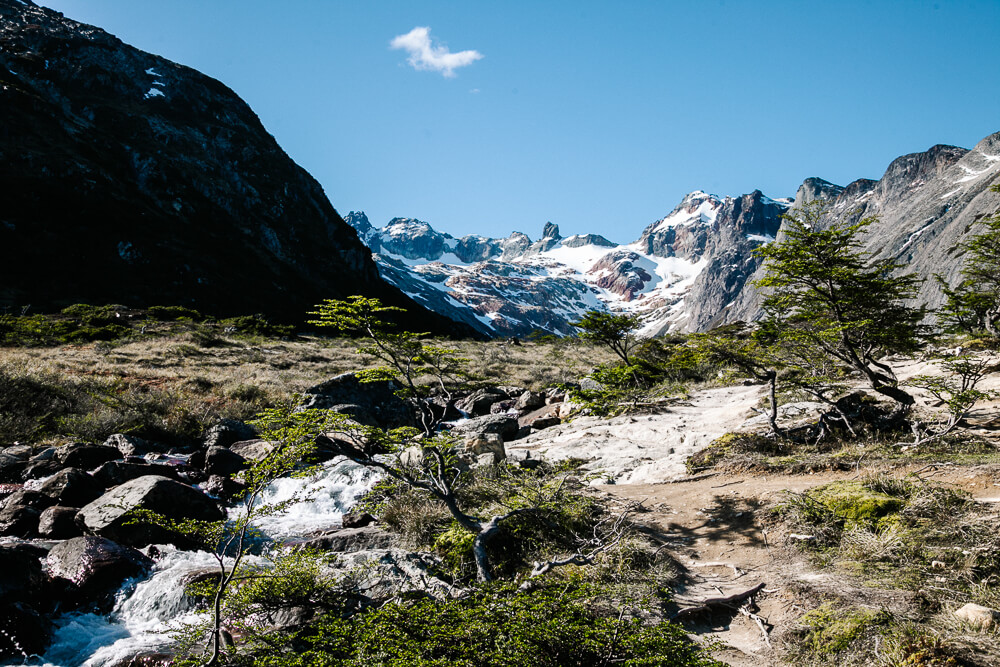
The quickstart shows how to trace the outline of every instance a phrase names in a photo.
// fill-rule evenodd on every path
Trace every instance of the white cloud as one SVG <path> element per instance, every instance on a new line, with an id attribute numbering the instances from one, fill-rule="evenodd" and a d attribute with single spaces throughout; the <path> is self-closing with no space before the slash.
<path id="1" fill-rule="evenodd" d="M 408 33 L 396 37 L 390 42 L 391 49 L 403 49 L 409 54 L 408 63 L 417 70 L 424 70 L 441 72 L 446 78 L 455 76 L 454 70 L 471 64 L 483 58 L 483 54 L 473 50 L 468 50 L 455 53 L 451 53 L 446 46 L 432 45 L 429 27 L 416 27 Z"/>

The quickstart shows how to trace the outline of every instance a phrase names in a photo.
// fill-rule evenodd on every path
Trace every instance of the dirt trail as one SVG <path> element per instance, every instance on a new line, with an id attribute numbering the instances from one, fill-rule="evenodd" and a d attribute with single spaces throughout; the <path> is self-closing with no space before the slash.
<path id="1" fill-rule="evenodd" d="M 766 512 L 787 491 L 800 492 L 836 480 L 856 478 L 865 472 L 830 472 L 802 475 L 712 475 L 689 478 L 684 463 L 689 456 L 722 435 L 762 421 L 754 407 L 762 401 L 763 388 L 755 385 L 706 389 L 661 414 L 610 419 L 584 418 L 539 433 L 516 443 L 537 457 L 557 460 L 572 457 L 592 460 L 584 467 L 608 482 L 595 487 L 621 500 L 640 501 L 647 511 L 637 516 L 656 541 L 665 545 L 681 571 L 681 583 L 676 592 L 677 608 L 695 605 L 708 598 L 739 594 L 763 583 L 764 591 L 756 597 L 758 616 L 773 629 L 767 642 L 754 620 L 738 613 L 703 618 L 687 628 L 699 638 L 721 640 L 728 648 L 717 651 L 715 657 L 737 667 L 782 664 L 781 634 L 794 627 L 807 608 L 801 590 L 851 595 L 876 607 L 904 605 L 905 593 L 864 588 L 835 575 L 817 571 L 794 545 L 796 537 L 782 533 Z M 900 476 L 917 471 L 922 478 L 958 486 L 983 502 L 1000 502 L 1000 470 L 995 466 L 926 465 L 922 463 L 897 466 L 892 472 Z M 970 423 L 978 427 L 997 419 L 997 401 L 980 406 Z M 930 371 L 927 364 L 911 364 L 902 375 Z M 932 403 L 922 396 L 919 402 L 929 409 Z M 990 377 L 991 390 L 1000 378 Z"/>

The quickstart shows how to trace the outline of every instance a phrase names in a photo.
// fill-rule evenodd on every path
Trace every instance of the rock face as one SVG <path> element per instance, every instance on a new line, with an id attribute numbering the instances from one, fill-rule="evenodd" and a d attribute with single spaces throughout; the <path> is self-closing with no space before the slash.
<path id="1" fill-rule="evenodd" d="M 977 221 L 1000 210 L 1000 194 L 988 190 L 1000 178 L 1000 132 L 986 137 L 971 150 L 951 146 L 937 145 L 924 152 L 902 156 L 891 163 L 879 181 L 860 179 L 843 188 L 818 179 L 806 179 L 796 195 L 795 206 L 819 198 L 830 203 L 829 211 L 819 224 L 824 228 L 837 221 L 854 222 L 871 217 L 877 218 L 863 237 L 864 249 L 880 259 L 890 259 L 904 264 L 908 270 L 926 278 L 939 274 L 952 286 L 959 281 L 962 264 L 959 245 L 978 232 Z M 760 316 L 760 297 L 756 292 L 745 289 L 719 319 L 723 321 L 754 320 Z M 920 288 L 917 301 L 932 308 L 943 304 L 944 296 L 935 280 L 926 280 Z"/>
<path id="2" fill-rule="evenodd" d="M 409 309 L 424 329 L 460 333 L 462 328 L 424 311 L 381 281 L 369 252 L 331 206 L 318 183 L 283 152 L 250 108 L 226 86 L 189 68 L 129 46 L 100 29 L 77 22 L 26 0 L 0 0 L 0 175 L 5 193 L 0 218 L 0 243 L 6 260 L 0 266 L 0 306 L 32 305 L 35 312 L 81 302 L 134 305 L 184 304 L 219 316 L 263 312 L 274 319 L 298 322 L 320 300 L 363 293 Z"/>
<path id="3" fill-rule="evenodd" d="M 211 521 L 222 520 L 225 515 L 212 500 L 194 488 L 168 478 L 149 475 L 131 480 L 106 493 L 81 509 L 77 516 L 77 521 L 87 532 L 131 546 L 143 546 L 156 543 L 173 543 L 181 547 L 188 546 L 188 541 L 183 536 L 161 527 L 144 523 L 128 524 L 128 512 L 134 508 L 141 508 L 156 512 L 170 519 L 193 519 Z"/>

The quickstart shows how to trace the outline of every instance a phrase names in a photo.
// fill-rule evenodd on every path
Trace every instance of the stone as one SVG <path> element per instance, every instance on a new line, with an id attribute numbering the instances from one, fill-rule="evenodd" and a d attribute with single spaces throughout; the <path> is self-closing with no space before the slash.
<path id="1" fill-rule="evenodd" d="M 980 605 L 972 603 L 968 603 L 954 612 L 954 616 L 959 619 L 978 629 L 983 630 L 992 628 L 1000 622 L 1000 611 Z"/>
<path id="2" fill-rule="evenodd" d="M 553 415 L 549 416 L 544 416 L 534 419 L 530 424 L 531 428 L 535 430 L 540 430 L 560 424 L 561 420 L 558 416 Z"/>
<path id="3" fill-rule="evenodd" d="M 0 511 L 0 535 L 24 538 L 35 537 L 37 534 L 39 519 L 41 513 L 39 509 L 20 505 L 5 505 Z"/>
<path id="4" fill-rule="evenodd" d="M 79 511 L 78 507 L 57 506 L 48 507 L 40 513 L 37 531 L 41 537 L 51 539 L 65 539 L 80 536 L 83 532 L 74 519 Z"/>
<path id="5" fill-rule="evenodd" d="M 258 461 L 263 459 L 275 449 L 274 443 L 265 440 L 255 439 L 235 443 L 230 446 L 230 451 L 238 454 L 248 461 Z"/>
<path id="6" fill-rule="evenodd" d="M 361 424 L 383 428 L 418 426 L 414 406 L 394 394 L 402 387 L 396 381 L 360 382 L 354 373 L 344 373 L 306 390 L 303 394 L 304 400 L 303 407 L 326 409 L 348 415 Z"/>
<path id="7" fill-rule="evenodd" d="M 397 538 L 393 534 L 374 526 L 368 526 L 328 531 L 309 537 L 296 545 L 300 548 L 305 548 L 344 553 L 376 549 L 387 549 L 395 545 Z"/>
<path id="8" fill-rule="evenodd" d="M 516 401 L 512 399 L 507 399 L 495 403 L 490 406 L 490 414 L 504 414 L 514 410 Z"/>
<path id="9" fill-rule="evenodd" d="M 24 470 L 28 467 L 29 463 L 26 459 L 9 454 L 5 451 L 0 453 L 0 482 L 5 483 L 13 483 L 21 481 Z"/>
<path id="10" fill-rule="evenodd" d="M 55 474 L 39 487 L 39 491 L 53 499 L 58 504 L 66 506 L 81 507 L 103 494 L 105 487 L 92 476 L 84 471 L 74 468 L 66 468 Z"/>
<path id="11" fill-rule="evenodd" d="M 496 389 L 481 389 L 474 392 L 470 395 L 457 401 L 455 405 L 458 410 L 468 415 L 475 417 L 487 415 L 491 413 L 490 407 L 496 403 L 507 400 L 508 396 L 504 393 Z"/>
<path id="12" fill-rule="evenodd" d="M 352 511 L 343 515 L 342 520 L 342 524 L 343 528 L 362 528 L 368 526 L 376 521 L 375 517 L 367 512 Z"/>
<path id="13" fill-rule="evenodd" d="M 205 461 L 202 467 L 208 475 L 230 476 L 248 467 L 247 460 L 238 453 L 223 447 L 216 446 L 209 448 L 205 454 Z"/>
<path id="14" fill-rule="evenodd" d="M 179 480 L 179 474 L 177 468 L 170 465 L 147 463 L 143 463 L 121 460 L 113 460 L 103 464 L 92 473 L 93 478 L 107 489 L 114 487 L 136 478 L 149 475 L 156 475 Z"/>
<path id="15" fill-rule="evenodd" d="M 465 440 L 462 445 L 464 450 L 478 461 L 481 456 L 488 456 L 490 459 L 490 463 L 495 465 L 506 458 L 503 438 L 499 435 L 494 433 L 484 433 L 473 438 Z"/>
<path id="16" fill-rule="evenodd" d="M 3 502 L 3 507 L 20 506 L 29 507 L 40 510 L 56 504 L 56 500 L 50 496 L 40 491 L 26 489 L 22 488 L 6 497 Z"/>
<path id="17" fill-rule="evenodd" d="M 546 396 L 540 392 L 526 391 L 517 398 L 514 407 L 520 412 L 529 411 L 545 406 Z"/>
<path id="18" fill-rule="evenodd" d="M 116 447 L 83 443 L 71 443 L 59 448 L 56 453 L 56 459 L 65 467 L 81 468 L 87 470 L 95 468 L 108 461 L 122 458 L 122 454 Z"/>
<path id="19" fill-rule="evenodd" d="M 451 431 L 453 436 L 469 439 L 485 434 L 497 434 L 505 441 L 509 441 L 517 435 L 519 427 L 517 417 L 508 415 L 488 415 L 467 420 L 455 425 Z"/>
<path id="20" fill-rule="evenodd" d="M 22 480 L 25 481 L 44 478 L 56 473 L 64 467 L 59 461 L 54 458 L 39 460 L 34 460 L 25 467 L 21 475 Z"/>
<path id="21" fill-rule="evenodd" d="M 53 547 L 46 559 L 46 565 L 51 576 L 68 582 L 70 594 L 67 600 L 74 608 L 90 608 L 106 613 L 113 605 L 115 595 L 123 583 L 128 579 L 145 575 L 152 567 L 153 561 L 137 550 L 101 537 L 83 536 L 67 540 Z"/>
<path id="22" fill-rule="evenodd" d="M 170 654 L 158 652 L 142 652 L 114 663 L 111 667 L 168 667 L 174 663 L 175 656 Z"/>
<path id="23" fill-rule="evenodd" d="M 257 430 L 252 426 L 242 421 L 233 419 L 224 419 L 208 429 L 203 437 L 202 441 L 205 448 L 218 447 L 228 447 L 234 443 L 253 439 L 257 437 Z"/>
<path id="24" fill-rule="evenodd" d="M 110 436 L 105 440 L 104 446 L 113 447 L 119 451 L 122 457 L 128 457 L 135 456 L 140 457 L 150 452 L 155 451 L 157 448 L 146 440 L 133 435 L 118 433 Z"/>
<path id="25" fill-rule="evenodd" d="M 211 475 L 201 486 L 204 492 L 214 497 L 227 501 L 232 500 L 246 489 L 244 485 L 228 477 L 217 475 Z"/>
<path id="26" fill-rule="evenodd" d="M 135 546 L 164 543 L 171 543 L 181 548 L 195 547 L 187 537 L 163 527 L 144 523 L 128 524 L 128 513 L 133 509 L 140 508 L 149 510 L 174 520 L 191 519 L 213 521 L 223 520 L 225 515 L 215 501 L 198 490 L 172 479 L 158 476 L 144 476 L 125 483 L 109 491 L 81 509 L 77 516 L 77 520 L 87 532 L 114 540 L 126 545 Z"/>

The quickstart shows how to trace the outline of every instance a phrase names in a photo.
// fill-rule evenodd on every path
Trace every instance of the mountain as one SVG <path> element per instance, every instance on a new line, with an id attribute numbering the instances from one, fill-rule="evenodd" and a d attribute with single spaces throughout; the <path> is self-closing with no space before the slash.
<path id="1" fill-rule="evenodd" d="M 774 238 L 789 202 L 769 199 L 758 191 L 736 198 L 722 198 L 699 191 L 689 194 L 670 214 L 647 227 L 635 242 L 621 246 L 595 234 L 562 237 L 556 224 L 546 223 L 537 242 L 520 231 L 500 240 L 475 235 L 458 238 L 434 230 L 427 222 L 409 218 L 396 218 L 380 229 L 373 226 L 363 212 L 351 212 L 346 218 L 373 251 L 383 277 L 426 307 L 463 322 L 488 335 L 523 336 L 537 330 L 562 335 L 573 333 L 572 322 L 591 309 L 639 313 L 647 316 L 644 332 L 651 335 L 674 329 L 699 329 L 709 325 L 723 307 L 735 298 L 759 264 L 751 249 Z"/>
<path id="2" fill-rule="evenodd" d="M 983 139 L 973 150 L 943 145 L 893 160 L 880 180 L 860 179 L 842 187 L 819 178 L 806 178 L 793 200 L 769 198 L 759 191 L 738 197 L 720 197 L 699 191 L 689 193 L 669 215 L 647 226 L 635 242 L 620 246 L 594 234 L 562 238 L 556 225 L 547 222 L 538 242 L 518 231 L 501 240 L 469 235 L 458 239 L 434 230 L 428 223 L 409 218 L 396 218 L 379 230 L 360 212 L 346 217 L 373 251 L 383 277 L 432 310 L 464 322 L 489 335 L 521 336 L 537 330 L 563 335 L 575 331 L 570 323 L 589 309 L 642 314 L 645 319 L 643 334 L 654 335 L 672 331 L 700 331 L 738 320 L 752 321 L 760 317 L 760 296 L 752 284 L 763 275 L 754 247 L 781 239 L 782 213 L 818 198 L 831 205 L 820 225 L 875 217 L 864 238 L 865 249 L 875 257 L 894 259 L 925 278 L 937 273 L 955 285 L 961 272 L 960 243 L 976 232 L 976 221 L 1000 210 L 1000 194 L 988 191 L 1000 174 L 1000 132 Z M 935 281 L 926 280 L 917 299 L 932 308 L 942 304 L 943 296 Z"/>
<path id="3" fill-rule="evenodd" d="M 470 331 L 424 309 L 381 280 L 370 253 L 329 202 L 318 183 L 286 155 L 246 103 L 224 85 L 196 71 L 126 45 L 112 35 L 25 0 L 0 0 L 0 180 L 5 190 L 0 215 L 0 306 L 48 310 L 79 302 L 131 305 L 182 304 L 219 316 L 260 312 L 280 321 L 303 321 L 306 312 L 323 299 L 363 293 L 409 309 L 422 329 L 466 334 Z"/>
<path id="4" fill-rule="evenodd" d="M 855 222 L 865 218 L 877 218 L 862 238 L 865 250 L 880 259 L 892 259 L 926 279 L 939 273 L 950 286 L 959 283 L 962 266 L 960 245 L 978 232 L 977 221 L 1000 212 L 1000 194 L 990 191 L 990 186 L 1000 182 L 1000 132 L 983 138 L 972 150 L 953 146 L 936 145 L 924 152 L 902 156 L 893 161 L 879 180 L 859 179 L 843 188 L 816 178 L 806 180 L 798 190 L 794 204 L 798 205 L 818 198 L 829 202 L 828 212 L 818 223 L 822 229 L 838 221 Z M 754 290 L 743 290 L 739 297 L 719 317 L 719 321 L 753 320 L 760 317 L 760 295 Z M 918 303 L 934 308 L 944 303 L 944 296 L 936 281 L 928 279 L 922 285 L 917 296 Z"/>

